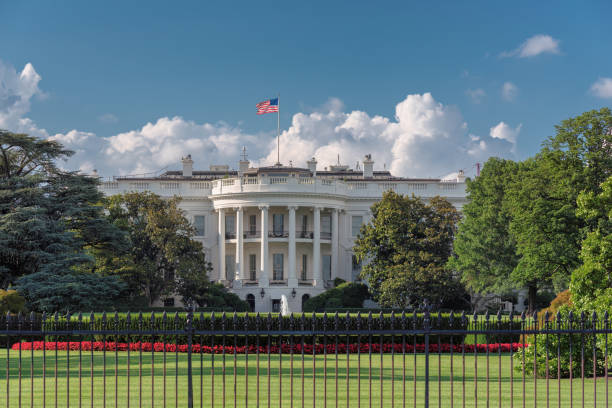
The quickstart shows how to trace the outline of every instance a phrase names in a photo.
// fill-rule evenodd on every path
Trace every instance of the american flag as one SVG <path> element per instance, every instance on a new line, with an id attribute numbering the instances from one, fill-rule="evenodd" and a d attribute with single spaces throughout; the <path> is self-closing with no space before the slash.
<path id="1" fill-rule="evenodd" d="M 256 104 L 257 112 L 255 112 L 259 115 L 267 113 L 277 113 L 278 111 L 278 98 L 273 98 Z"/>

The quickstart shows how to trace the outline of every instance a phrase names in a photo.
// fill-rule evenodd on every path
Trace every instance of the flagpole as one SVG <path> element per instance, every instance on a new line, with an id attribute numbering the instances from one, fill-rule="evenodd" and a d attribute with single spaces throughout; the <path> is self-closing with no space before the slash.
<path id="1" fill-rule="evenodd" d="M 279 92 L 277 96 L 278 100 L 277 121 L 277 164 L 281 165 L 280 164 L 280 94 Z"/>

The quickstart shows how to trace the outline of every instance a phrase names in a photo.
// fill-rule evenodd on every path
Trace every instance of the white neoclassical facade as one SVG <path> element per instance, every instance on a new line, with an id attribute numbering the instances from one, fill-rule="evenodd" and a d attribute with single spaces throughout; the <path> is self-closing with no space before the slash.
<path id="1" fill-rule="evenodd" d="M 427 199 L 438 195 L 446 198 L 460 210 L 466 202 L 465 179 L 461 171 L 455 180 L 396 178 L 387 171 L 373 171 L 373 159 L 368 154 L 356 170 L 339 164 L 319 171 L 315 158 L 308 162 L 308 168 L 301 168 L 282 166 L 252 168 L 246 159 L 239 161 L 239 170 L 232 170 L 226 165 L 214 165 L 207 171 L 194 171 L 191 156 L 184 158 L 182 171 L 168 171 L 156 177 L 115 177 L 110 181 L 103 181 L 101 188 L 105 194 L 110 195 L 133 191 L 150 191 L 164 197 L 181 196 L 181 206 L 197 231 L 196 239 L 202 242 L 207 258 L 213 265 L 212 279 L 223 283 L 241 298 L 248 301 L 255 312 L 279 311 L 283 294 L 288 302 L 289 310 L 298 312 L 302 310 L 303 301 L 332 287 L 335 277 L 354 282 L 362 267 L 356 262 L 352 251 L 353 243 L 361 225 L 369 221 L 371 204 L 381 199 L 384 190 L 393 190 L 402 194 L 412 194 Z M 164 301 L 166 305 L 180 304 L 180 300 L 171 298 Z"/>

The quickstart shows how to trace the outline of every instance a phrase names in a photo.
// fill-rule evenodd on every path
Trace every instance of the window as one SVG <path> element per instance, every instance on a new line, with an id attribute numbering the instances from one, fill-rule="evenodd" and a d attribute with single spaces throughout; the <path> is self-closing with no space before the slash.
<path id="1" fill-rule="evenodd" d="M 280 313 L 281 309 L 281 303 L 280 299 L 272 299 L 272 312 L 275 313 Z"/>
<path id="2" fill-rule="evenodd" d="M 301 218 L 301 238 L 308 238 L 308 217 L 307 215 L 303 215 Z"/>
<path id="3" fill-rule="evenodd" d="M 167 298 L 163 300 L 164 306 L 165 307 L 174 307 L 175 303 L 175 299 L 173 298 Z"/>
<path id="4" fill-rule="evenodd" d="M 329 215 L 322 215 L 321 218 L 321 231 L 322 233 L 326 233 L 331 235 L 331 216 Z"/>
<path id="5" fill-rule="evenodd" d="M 194 227 L 196 236 L 204 236 L 205 234 L 205 216 L 201 215 L 196 215 L 194 218 Z"/>
<path id="6" fill-rule="evenodd" d="M 226 215 L 225 218 L 225 230 L 226 238 L 227 238 L 231 239 L 236 237 L 236 231 L 235 216 L 233 215 Z"/>
<path id="7" fill-rule="evenodd" d="M 284 215 L 282 214 L 274 214 L 273 217 L 273 230 L 274 236 L 281 237 L 283 236 L 284 228 Z"/>
<path id="8" fill-rule="evenodd" d="M 351 226 L 352 236 L 355 237 L 359 234 L 360 229 L 363 222 L 363 217 L 361 216 L 352 216 L 352 221 Z"/>
<path id="9" fill-rule="evenodd" d="M 256 254 L 250 254 L 249 257 L 249 279 L 253 281 L 257 280 L 257 259 Z"/>
<path id="10" fill-rule="evenodd" d="M 322 258 L 322 265 L 323 279 L 328 281 L 331 280 L 331 255 L 323 255 Z"/>
<path id="11" fill-rule="evenodd" d="M 255 236 L 257 228 L 257 216 L 255 215 L 250 215 L 249 218 L 249 233 L 251 236 Z"/>
<path id="12" fill-rule="evenodd" d="M 248 294 L 246 298 L 246 300 L 249 305 L 250 310 L 251 312 L 255 312 L 255 296 L 252 294 Z"/>
<path id="13" fill-rule="evenodd" d="M 303 254 L 302 257 L 301 277 L 302 280 L 307 280 L 307 260 L 308 258 L 306 254 Z"/>
<path id="14" fill-rule="evenodd" d="M 273 254 L 273 280 L 278 281 L 282 281 L 283 279 L 284 256 L 284 254 L 280 253 L 279 253 L 275 254 Z"/>
<path id="15" fill-rule="evenodd" d="M 236 269 L 235 260 L 235 255 L 226 255 L 225 258 L 225 268 L 226 280 L 231 281 L 233 281 L 235 276 L 235 267 Z"/>

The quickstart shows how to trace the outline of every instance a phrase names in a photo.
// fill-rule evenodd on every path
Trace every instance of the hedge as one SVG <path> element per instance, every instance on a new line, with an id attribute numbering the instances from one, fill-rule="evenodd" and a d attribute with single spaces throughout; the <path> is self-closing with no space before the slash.
<path id="1" fill-rule="evenodd" d="M 424 325 L 424 314 L 406 314 L 403 322 L 400 314 L 372 314 L 370 319 L 369 314 L 299 314 L 292 317 L 277 315 L 259 315 L 251 313 L 200 313 L 194 314 L 193 326 L 195 330 L 220 330 L 254 331 L 258 328 L 263 332 L 259 337 L 260 342 L 267 341 L 266 330 L 300 331 L 303 327 L 305 331 L 335 330 L 337 324 L 338 331 L 372 328 L 372 334 L 353 335 L 348 336 L 340 334 L 341 342 L 355 343 L 362 342 L 379 342 L 389 343 L 393 340 L 390 335 L 378 336 L 376 330 L 422 329 Z M 185 313 L 165 314 L 154 313 L 142 314 L 130 314 L 129 323 L 126 314 L 113 314 L 106 315 L 94 314 L 92 321 L 91 314 L 82 314 L 80 322 L 77 315 L 72 315 L 69 322 L 64 315 L 56 320 L 54 316 L 48 317 L 44 325 L 45 330 L 107 330 L 109 335 L 96 335 L 85 338 L 63 335 L 46 337 L 48 341 L 76 341 L 81 340 L 129 342 L 141 341 L 146 342 L 164 341 L 174 343 L 186 343 L 186 336 L 178 334 L 159 335 L 119 334 L 115 335 L 114 331 L 153 331 L 157 330 L 176 331 L 185 331 L 187 317 Z M 475 328 L 471 315 L 463 322 L 461 317 L 455 315 L 451 321 L 450 314 L 431 314 L 430 319 L 430 327 L 435 330 Z M 512 343 L 519 339 L 518 335 L 498 335 L 488 335 L 487 342 L 492 343 Z M 506 330 L 511 328 L 510 320 L 498 321 L 494 318 L 489 321 L 489 329 Z M 223 340 L 223 336 L 217 334 L 213 340 L 210 336 L 195 336 L 194 342 L 206 344 L 218 343 Z M 430 343 L 450 343 L 451 335 L 430 335 Z M 406 335 L 406 341 L 420 343 L 424 341 L 423 335 Z M 289 335 L 271 337 L 270 341 L 275 344 L 288 341 Z M 452 340 L 456 345 L 464 340 L 465 335 L 452 335 Z M 255 344 L 257 336 L 251 333 L 247 337 L 249 344 Z M 244 344 L 245 336 L 238 333 L 236 340 L 237 344 Z M 477 327 L 485 329 L 486 325 L 484 319 L 479 318 Z M 521 327 L 519 319 L 513 321 L 512 327 L 517 330 Z M 40 315 L 36 315 L 34 330 L 40 327 Z M 322 342 L 324 338 L 323 333 L 315 336 L 314 342 Z M 225 335 L 226 342 L 234 342 L 234 336 Z M 305 335 L 305 341 L 313 342 L 313 335 Z M 7 327 L 4 318 L 0 318 L 0 327 Z M 29 321 L 23 327 L 26 331 L 30 328 Z M 394 341 L 402 341 L 401 336 L 397 335 Z M 334 336 L 328 336 L 328 341 L 335 341 Z M 16 322 L 14 318 L 11 325 L 16 328 Z M 296 336 L 296 341 L 300 341 L 302 336 Z M 22 336 L 27 340 L 33 340 L 27 336 Z M 12 339 L 13 343 L 19 339 Z"/>

